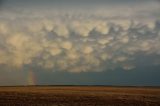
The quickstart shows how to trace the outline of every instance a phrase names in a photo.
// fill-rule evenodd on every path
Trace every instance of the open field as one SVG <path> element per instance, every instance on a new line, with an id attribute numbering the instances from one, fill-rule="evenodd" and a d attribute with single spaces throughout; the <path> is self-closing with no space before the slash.
<path id="1" fill-rule="evenodd" d="M 160 106 L 160 88 L 130 87 L 114 87 L 94 86 L 36 86 L 30 86 L 28 87 L 0 87 L 0 106 Z"/>

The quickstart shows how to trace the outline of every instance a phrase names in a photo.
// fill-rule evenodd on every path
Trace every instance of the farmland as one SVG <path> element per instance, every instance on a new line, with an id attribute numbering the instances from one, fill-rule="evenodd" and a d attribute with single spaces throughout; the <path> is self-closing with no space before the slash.
<path id="1" fill-rule="evenodd" d="M 0 87 L 0 106 L 22 106 L 20 105 L 27 106 L 56 106 L 118 106 L 160 106 L 160 88 L 146 87 L 116 87 L 96 86 L 22 86 L 20 87 Z"/>

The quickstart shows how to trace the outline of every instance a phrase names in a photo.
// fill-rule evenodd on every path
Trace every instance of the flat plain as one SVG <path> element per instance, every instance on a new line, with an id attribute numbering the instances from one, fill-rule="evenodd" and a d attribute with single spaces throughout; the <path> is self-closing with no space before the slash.
<path id="1" fill-rule="evenodd" d="M 97 86 L 23 86 L 19 87 L 0 87 L 0 106 L 160 106 L 160 88 L 158 87 L 117 87 Z"/>

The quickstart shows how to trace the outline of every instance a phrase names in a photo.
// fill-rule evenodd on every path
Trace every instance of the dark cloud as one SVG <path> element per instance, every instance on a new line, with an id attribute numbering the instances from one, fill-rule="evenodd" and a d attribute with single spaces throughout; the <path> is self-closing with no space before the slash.
<path id="1" fill-rule="evenodd" d="M 117 71 L 110 70 L 101 72 L 95 72 L 77 73 L 58 72 L 53 73 L 49 71 L 46 72 L 38 70 L 36 71 L 35 72 L 37 79 L 37 84 L 42 85 L 113 85 L 134 86 L 132 85 L 139 86 L 159 86 L 160 84 L 159 79 L 160 81 L 159 73 L 160 75 L 160 72 L 155 70 L 159 70 L 160 69 L 160 65 L 159 67 L 145 66 L 147 67 L 139 67 L 133 70 L 129 71 L 124 71 L 123 69 L 119 68 L 116 69 Z"/>
<path id="2" fill-rule="evenodd" d="M 67 16 L 56 16 L 59 18 L 51 19 L 45 17 L 45 19 L 41 18 L 15 18 L 14 21 L 9 19 L 1 20 L 0 27 L 2 37 L 0 36 L 1 40 L 0 53 L 1 58 L 0 63 L 17 68 L 24 68 L 25 65 L 36 67 L 40 67 L 45 70 L 47 69 L 55 71 L 55 70 L 60 71 L 75 72 L 102 71 L 112 69 L 119 67 L 123 68 L 125 70 L 129 70 L 133 69 L 137 67 L 136 63 L 138 59 L 144 55 L 146 59 L 151 55 L 155 55 L 159 56 L 160 52 L 159 49 L 160 45 L 159 41 L 160 37 L 159 28 L 159 22 L 152 19 L 142 22 L 137 20 L 131 21 L 130 19 L 122 20 L 103 20 L 100 18 L 92 17 L 89 22 L 83 15 L 83 20 L 79 20 L 79 16 L 70 20 L 68 18 L 68 22 L 63 20 Z M 159 65 L 155 60 L 155 58 L 151 58 L 148 64 L 154 65 L 154 63 Z M 138 53 L 143 54 L 137 57 Z M 143 57 L 143 62 L 145 62 Z M 16 24 L 16 28 L 14 27 Z"/>
<path id="3" fill-rule="evenodd" d="M 135 1 L 131 0 L 66 0 L 68 1 L 64 0 L 44 0 L 46 1 L 42 0 L 1 0 L 2 3 L 2 1 L 7 3 L 9 4 L 16 5 L 14 4 L 19 4 L 24 5 L 22 4 L 27 5 L 33 5 L 48 4 L 53 4 L 51 5 L 57 4 L 55 5 L 59 4 L 58 5 L 62 4 L 67 5 L 76 5 L 74 4 L 79 5 L 77 4 L 82 5 L 80 4 L 86 5 L 101 4 L 105 3 L 105 4 L 109 3 L 120 4 L 128 3 L 147 2 L 151 0 L 133 0 Z"/>
<path id="4" fill-rule="evenodd" d="M 5 0 L 0 0 L 0 9 L 1 9 Z"/>
<path id="5" fill-rule="evenodd" d="M 112 74 L 115 76 L 115 84 L 119 83 L 124 84 L 129 84 L 129 82 L 135 82 L 128 76 L 132 76 L 129 71 L 135 76 L 131 77 L 135 80 L 137 75 L 139 80 L 149 81 L 153 77 L 157 77 L 152 81 L 157 81 L 159 72 L 154 70 L 159 70 L 160 62 L 159 63 L 160 52 L 160 23 L 158 14 L 153 17 L 154 11 L 159 11 L 159 4 L 145 2 L 145 5 L 136 0 L 138 4 L 131 8 L 123 3 L 133 3 L 129 0 L 112 1 L 110 0 L 106 1 L 102 0 L 98 1 L 92 1 L 97 4 L 95 10 L 90 10 L 82 8 L 83 12 L 74 9 L 74 11 L 67 10 L 61 11 L 53 6 L 48 9 L 48 3 L 57 3 L 70 5 L 72 0 L 66 1 L 48 1 L 50 0 L 42 1 L 38 0 L 32 1 L 15 0 L 9 1 L 10 0 L 1 3 L 4 5 L 12 5 L 16 8 L 10 9 L 5 8 L 1 13 L 0 24 L 0 68 L 2 69 L 0 79 L 0 84 L 11 83 L 16 83 L 22 76 L 24 77 L 23 82 L 19 82 L 20 84 L 27 83 L 28 72 L 32 77 L 32 72 L 30 69 L 39 76 L 40 79 L 39 84 L 51 83 L 58 84 L 65 84 L 69 83 L 74 84 L 78 83 L 85 84 L 108 84 L 104 81 L 112 79 L 109 75 Z M 102 8 L 97 2 L 115 3 L 119 4 L 121 1 L 121 5 L 116 7 L 116 8 L 105 6 L 107 8 Z M 151 73 L 153 68 L 155 74 L 150 76 L 149 80 L 145 77 L 150 74 L 143 75 L 141 79 L 137 72 L 145 73 L 145 67 L 149 66 L 152 67 L 147 69 L 147 73 Z M 85 5 L 89 7 L 90 0 L 84 1 L 74 1 L 74 3 L 82 3 L 87 2 Z M 47 7 L 42 9 L 41 5 L 45 5 L 47 3 Z M 86 82 L 79 76 L 83 76 L 88 82 Z M 55 74 L 56 76 L 54 82 L 52 78 Z M 28 4 L 33 4 L 31 9 Z M 117 81 L 122 78 L 122 83 Z M 49 76 L 47 80 L 43 76 Z M 31 85 L 33 81 L 28 80 Z M 36 9 L 36 4 L 40 8 Z M 107 79 L 105 74 L 109 74 Z M 123 79 L 124 74 L 127 78 Z M 22 8 L 25 5 L 27 9 Z M 17 72 L 17 70 L 21 70 L 22 72 Z M 94 75 L 97 72 L 99 76 Z M 127 12 L 123 12 L 124 10 L 128 10 Z M 87 83 L 89 82 L 97 82 L 95 83 Z M 60 7 L 62 6 L 58 5 L 56 6 Z M 141 14 L 142 10 L 144 14 Z M 7 70 L 13 70 L 11 72 Z M 15 71 L 15 75 L 12 75 Z M 70 77 L 68 81 L 66 79 Z M 140 83 L 138 82 L 134 84 Z"/>

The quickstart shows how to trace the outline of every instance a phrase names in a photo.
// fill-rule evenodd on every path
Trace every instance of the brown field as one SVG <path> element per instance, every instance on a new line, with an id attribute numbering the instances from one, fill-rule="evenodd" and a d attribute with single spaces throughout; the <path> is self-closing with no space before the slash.
<path id="1" fill-rule="evenodd" d="M 89 86 L 43 86 L 36 87 L 32 86 L 31 86 L 29 87 L 0 87 L 0 106 L 160 106 L 160 88 L 130 87 L 117 87 Z"/>

